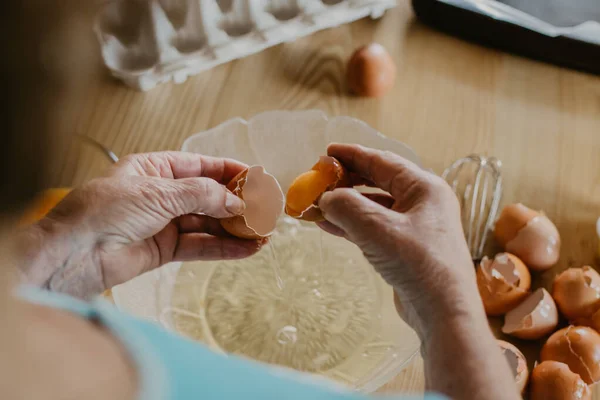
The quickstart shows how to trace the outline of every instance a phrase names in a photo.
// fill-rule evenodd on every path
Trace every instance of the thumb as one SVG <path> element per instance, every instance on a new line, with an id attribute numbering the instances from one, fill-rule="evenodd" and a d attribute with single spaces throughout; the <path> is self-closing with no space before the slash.
<path id="1" fill-rule="evenodd" d="M 354 189 L 340 188 L 323 194 L 319 202 L 319 206 L 323 214 L 325 219 L 345 232 L 348 239 L 360 246 L 371 240 L 379 237 L 387 224 L 383 224 L 394 217 L 393 212 L 374 201 L 366 197 Z"/>
<path id="2" fill-rule="evenodd" d="M 157 198 L 155 203 L 162 207 L 164 212 L 171 214 L 172 218 L 188 214 L 202 214 L 217 218 L 225 218 L 240 214 L 244 211 L 245 207 L 244 201 L 225 188 L 225 186 L 210 178 L 189 178 L 174 180 L 160 178 L 162 184 L 155 187 L 154 194 Z"/>

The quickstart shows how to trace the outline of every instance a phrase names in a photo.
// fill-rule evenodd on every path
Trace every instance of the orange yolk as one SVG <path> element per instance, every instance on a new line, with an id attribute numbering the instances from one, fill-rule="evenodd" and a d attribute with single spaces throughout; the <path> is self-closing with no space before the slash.
<path id="1" fill-rule="evenodd" d="M 309 171 L 302 174 L 295 179 L 288 190 L 286 198 L 286 208 L 293 213 L 300 215 L 307 209 L 314 204 L 321 194 L 325 192 L 330 185 L 334 183 L 337 178 L 332 168 L 316 170 Z"/>
<path id="2" fill-rule="evenodd" d="M 44 217 L 61 201 L 70 193 L 71 189 L 65 188 L 59 188 L 55 189 L 49 189 L 41 193 L 31 206 L 24 214 L 19 223 L 22 226 L 29 225 L 36 222 Z"/>

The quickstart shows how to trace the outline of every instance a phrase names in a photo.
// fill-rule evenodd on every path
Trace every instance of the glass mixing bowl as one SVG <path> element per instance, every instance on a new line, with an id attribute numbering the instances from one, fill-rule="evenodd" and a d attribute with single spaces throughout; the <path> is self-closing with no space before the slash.
<path id="1" fill-rule="evenodd" d="M 244 260 L 172 264 L 144 275 L 113 289 L 113 300 L 124 310 L 157 322 L 170 329 L 206 344 L 216 351 L 230 353 L 332 379 L 363 392 L 374 391 L 395 376 L 418 351 L 419 341 L 414 331 L 399 318 L 394 306 L 392 289 L 375 273 L 358 248 L 346 240 L 324 233 L 313 224 L 282 217 L 269 243 L 257 254 Z M 356 143 L 397 153 L 417 163 L 418 159 L 414 152 L 400 142 L 387 138 L 360 121 L 347 117 L 328 118 L 320 111 L 275 111 L 258 115 L 248 121 L 234 118 L 213 129 L 193 136 L 184 143 L 183 150 L 214 156 L 234 158 L 250 165 L 260 164 L 276 177 L 285 193 L 293 178 L 310 168 L 331 142 Z"/>
<path id="2" fill-rule="evenodd" d="M 408 362 L 418 349 L 419 341 L 415 334 L 396 314 L 391 288 L 375 273 L 358 248 L 346 240 L 324 233 L 313 224 L 307 224 L 285 217 L 279 221 L 278 227 L 267 246 L 257 254 L 244 260 L 183 263 L 176 273 L 169 306 L 163 308 L 160 318 L 162 324 L 193 339 L 201 341 L 217 351 L 245 356 L 252 359 L 330 378 L 362 391 L 372 391 L 388 381 Z"/>

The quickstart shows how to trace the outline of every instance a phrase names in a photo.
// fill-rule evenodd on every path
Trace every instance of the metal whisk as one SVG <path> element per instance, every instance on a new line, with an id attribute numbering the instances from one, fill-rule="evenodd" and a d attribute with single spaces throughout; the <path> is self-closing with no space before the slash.
<path id="1" fill-rule="evenodd" d="M 502 195 L 501 161 L 493 157 L 486 157 L 479 155 L 470 155 L 456 161 L 445 170 L 442 176 L 452 188 L 459 200 L 461 209 L 463 228 L 465 235 L 473 260 L 481 260 L 488 235 L 494 223 Z"/>

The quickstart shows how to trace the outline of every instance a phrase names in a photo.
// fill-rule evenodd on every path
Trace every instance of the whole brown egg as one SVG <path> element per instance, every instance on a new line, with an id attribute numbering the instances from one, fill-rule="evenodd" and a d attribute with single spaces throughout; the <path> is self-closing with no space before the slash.
<path id="1" fill-rule="evenodd" d="M 347 83 L 350 90 L 359 96 L 376 97 L 382 96 L 393 87 L 396 75 L 396 67 L 394 62 L 385 48 L 381 45 L 377 43 L 372 43 L 356 50 L 351 57 L 347 66 Z"/>

